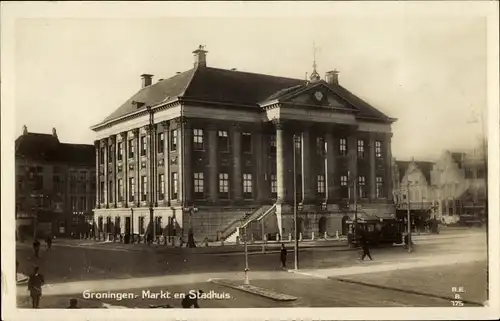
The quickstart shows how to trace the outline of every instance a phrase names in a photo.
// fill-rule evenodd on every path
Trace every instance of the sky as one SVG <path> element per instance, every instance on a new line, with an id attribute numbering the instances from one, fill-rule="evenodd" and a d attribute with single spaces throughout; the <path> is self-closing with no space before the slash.
<path id="1" fill-rule="evenodd" d="M 303 78 L 312 71 L 313 43 L 319 48 L 316 56 L 319 73 L 323 76 L 326 71 L 336 69 L 340 71 L 339 80 L 340 84 L 388 115 L 398 119 L 393 125 L 393 156 L 399 159 L 434 159 L 444 150 L 474 147 L 481 132 L 481 122 L 471 123 L 474 114 L 479 115 L 487 107 L 486 50 L 486 19 L 472 17 L 417 17 L 407 16 L 377 17 L 312 17 L 227 18 L 222 15 L 218 18 L 181 17 L 146 19 L 46 19 L 38 18 L 17 20 L 15 26 L 15 116 L 16 136 L 21 135 L 24 124 L 30 132 L 50 133 L 55 126 L 60 140 L 66 142 L 93 144 L 95 133 L 88 128 L 102 120 L 141 88 L 140 74 L 147 73 L 155 75 L 155 79 L 172 77 L 176 72 L 190 69 L 193 64 L 192 52 L 199 44 L 206 45 L 208 66 L 297 78 Z"/>

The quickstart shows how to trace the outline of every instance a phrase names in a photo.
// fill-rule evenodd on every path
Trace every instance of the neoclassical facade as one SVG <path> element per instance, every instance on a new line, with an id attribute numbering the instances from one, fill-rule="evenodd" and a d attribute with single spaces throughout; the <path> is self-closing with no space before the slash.
<path id="1" fill-rule="evenodd" d="M 295 176 L 301 233 L 335 234 L 349 210 L 348 205 L 356 193 L 359 209 L 377 215 L 393 215 L 391 156 L 391 125 L 394 121 L 338 84 L 337 71 L 328 72 L 324 81 L 314 69 L 309 81 L 207 67 L 206 51 L 201 47 L 194 51 L 194 68 L 152 84 L 152 75 L 142 75 L 143 85 L 137 93 L 102 122 L 92 127 L 96 134 L 97 198 L 95 213 L 97 229 L 101 231 L 143 235 L 149 231 L 165 235 L 187 233 L 187 226 L 193 228 L 196 239 L 224 239 L 234 234 L 238 227 L 260 219 L 262 227 L 252 225 L 255 236 L 261 232 L 285 235 L 292 232 Z"/>

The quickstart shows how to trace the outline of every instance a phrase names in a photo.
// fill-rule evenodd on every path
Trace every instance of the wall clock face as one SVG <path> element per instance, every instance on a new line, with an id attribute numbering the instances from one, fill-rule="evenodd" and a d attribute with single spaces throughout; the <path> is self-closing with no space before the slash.
<path id="1" fill-rule="evenodd" d="M 317 91 L 316 93 L 315 91 L 314 97 L 319 101 L 321 101 L 323 97 L 323 93 L 319 91 Z"/>

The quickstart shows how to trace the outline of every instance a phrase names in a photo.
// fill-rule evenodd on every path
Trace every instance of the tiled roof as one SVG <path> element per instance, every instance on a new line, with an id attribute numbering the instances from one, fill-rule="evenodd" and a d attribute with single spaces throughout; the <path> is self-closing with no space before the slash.
<path id="1" fill-rule="evenodd" d="M 60 143 L 56 137 L 46 134 L 28 133 L 17 138 L 15 142 L 15 151 L 16 157 L 20 157 L 38 161 L 65 163 L 71 165 L 82 165 L 95 166 L 95 149 L 93 145 L 75 144 Z"/>
<path id="2" fill-rule="evenodd" d="M 106 122 L 113 119 L 118 118 L 139 110 L 132 102 L 141 102 L 145 104 L 141 109 L 145 109 L 147 105 L 153 106 L 171 98 L 175 98 L 182 95 L 186 89 L 196 70 L 197 69 L 192 69 L 178 74 L 172 77 L 158 82 L 140 90 L 106 118 L 103 122 Z"/>
<path id="3" fill-rule="evenodd" d="M 102 123 L 118 118 L 139 110 L 132 101 L 145 103 L 144 110 L 146 105 L 153 106 L 164 101 L 178 97 L 209 102 L 215 102 L 258 107 L 259 102 L 273 99 L 306 86 L 306 80 L 229 70 L 207 67 L 198 67 L 176 75 L 168 79 L 163 80 L 152 85 L 141 89 L 121 106 L 107 117 Z M 390 120 L 387 116 L 340 85 L 328 85 L 334 93 L 359 110 L 357 117 L 365 117 L 383 121 Z"/>

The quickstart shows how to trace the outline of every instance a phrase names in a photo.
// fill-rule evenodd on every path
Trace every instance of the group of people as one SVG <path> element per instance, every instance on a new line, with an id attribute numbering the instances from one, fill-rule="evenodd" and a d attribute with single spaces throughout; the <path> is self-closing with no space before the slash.
<path id="1" fill-rule="evenodd" d="M 39 254 L 41 245 L 40 241 L 37 239 L 35 239 L 33 243 L 33 248 L 35 257 L 38 258 L 39 258 Z M 52 237 L 51 236 L 47 236 L 45 239 L 46 244 L 46 248 L 48 251 L 51 250 L 52 241 Z"/>

